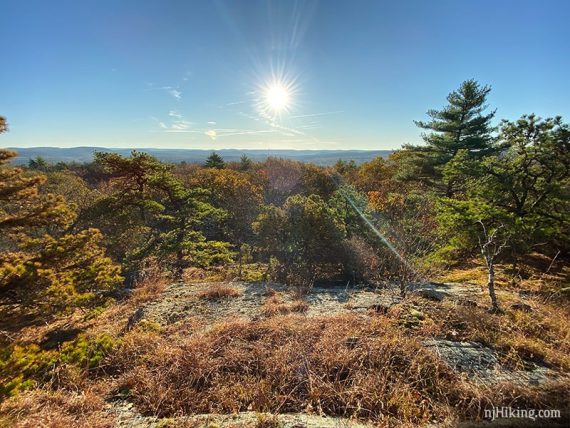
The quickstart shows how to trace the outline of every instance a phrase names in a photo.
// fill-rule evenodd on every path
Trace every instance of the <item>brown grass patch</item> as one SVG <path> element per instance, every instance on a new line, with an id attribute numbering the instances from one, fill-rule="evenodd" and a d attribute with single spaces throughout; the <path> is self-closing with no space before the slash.
<path id="1" fill-rule="evenodd" d="M 531 253 L 515 266 L 511 263 L 498 263 L 495 267 L 496 271 L 495 281 L 499 289 L 504 288 L 521 289 L 546 296 L 550 296 L 557 293 L 562 288 L 570 286 L 570 265 L 566 259 L 559 257 L 555 259 L 538 253 Z M 480 259 L 476 258 L 468 261 L 461 267 L 451 269 L 434 278 L 442 282 L 449 282 L 468 283 L 485 287 L 487 283 L 487 270 Z"/>
<path id="2" fill-rule="evenodd" d="M 271 317 L 277 315 L 286 315 L 292 313 L 304 313 L 308 311 L 309 305 L 305 301 L 298 299 L 291 302 L 282 302 L 278 296 L 275 295 L 267 299 L 262 309 L 262 314 L 267 317 Z"/>
<path id="3" fill-rule="evenodd" d="M 166 286 L 166 279 L 159 269 L 151 269 L 153 270 L 146 271 L 143 277 L 136 281 L 133 293 L 131 297 L 131 303 L 138 305 L 158 298 Z"/>
<path id="4" fill-rule="evenodd" d="M 238 297 L 241 295 L 240 291 L 233 287 L 225 284 L 215 284 L 208 286 L 207 290 L 204 290 L 198 294 L 198 298 L 209 300 L 218 300 L 226 298 L 231 298 Z"/>
<path id="5" fill-rule="evenodd" d="M 461 305 L 449 300 L 439 303 L 416 300 L 416 304 L 421 305 L 422 311 L 428 315 L 430 322 L 418 330 L 418 334 L 443 337 L 451 340 L 479 342 L 498 350 L 503 362 L 513 368 L 522 368 L 523 360 L 546 364 L 566 372 L 570 370 L 570 318 L 567 308 L 544 304 L 537 298 L 524 300 L 533 308 L 531 312 L 510 309 L 510 304 L 519 300 L 512 297 L 501 296 L 500 304 L 504 312 L 500 314 L 488 314 L 486 301 L 475 307 Z"/>
<path id="6" fill-rule="evenodd" d="M 127 362 L 135 367 L 121 377 L 121 387 L 130 391 L 131 398 L 146 412 L 163 416 L 182 414 L 217 412 L 228 413 L 250 409 L 263 412 L 298 412 L 310 407 L 326 414 L 378 420 L 388 415 L 406 421 L 420 421 L 434 418 L 441 420 L 450 416 L 450 411 L 445 405 L 447 393 L 455 390 L 453 374 L 417 342 L 405 336 L 386 321 L 380 319 L 370 322 L 351 315 L 323 319 L 308 319 L 304 317 L 276 317 L 255 322 L 235 321 L 218 324 L 207 332 L 196 334 L 176 344 L 156 336 L 153 340 L 153 352 L 137 358 L 142 347 L 148 348 L 148 337 L 131 336 L 114 359 Z"/>
<path id="7" fill-rule="evenodd" d="M 352 313 L 324 318 L 308 318 L 294 315 L 273 317 L 256 321 L 233 320 L 216 324 L 210 330 L 194 333 L 191 337 L 178 336 L 176 342 L 163 337 L 129 333 L 122 346 L 109 361 L 122 362 L 118 369 L 123 372 L 117 384 L 143 412 L 165 417 L 198 413 L 230 413 L 248 410 L 275 413 L 302 412 L 308 409 L 327 415 L 366 419 L 386 425 L 435 423 L 452 425 L 459 418 L 479 418 L 486 407 L 504 405 L 540 408 L 537 406 L 567 405 L 570 389 L 568 383 L 556 385 L 545 391 L 520 388 L 512 385 L 500 385 L 482 389 L 461 379 L 445 364 L 385 316 L 367 320 Z M 144 351 L 153 348 L 152 354 Z"/>
<path id="8" fill-rule="evenodd" d="M 107 428 L 116 427 L 115 418 L 104 411 L 106 404 L 100 395 L 90 391 L 83 392 L 34 390 L 34 391 L 24 393 L 3 403 L 0 411 L 4 415 L 0 417 L 0 426 L 24 428 L 49 427 Z"/>

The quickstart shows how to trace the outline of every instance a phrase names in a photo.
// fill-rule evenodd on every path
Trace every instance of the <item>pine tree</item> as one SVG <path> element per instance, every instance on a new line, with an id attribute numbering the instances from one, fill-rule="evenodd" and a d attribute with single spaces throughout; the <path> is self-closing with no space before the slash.
<path id="1" fill-rule="evenodd" d="M 8 129 L 6 119 L 2 116 L 0 116 L 0 134 L 7 131 Z"/>
<path id="2" fill-rule="evenodd" d="M 62 197 L 49 194 L 39 194 L 38 187 L 45 182 L 46 177 L 39 175 L 28 175 L 20 168 L 11 167 L 7 165 L 10 160 L 17 155 L 14 151 L 0 150 L 0 230 L 4 234 L 14 236 L 24 232 L 31 233 L 47 226 L 57 227 L 58 226 L 65 227 L 73 220 L 74 216 L 73 210 L 66 204 Z"/>
<path id="3" fill-rule="evenodd" d="M 231 255 L 227 243 L 217 241 L 205 233 L 205 222 L 211 226 L 217 224 L 223 215 L 222 211 L 213 207 L 209 202 L 209 194 L 200 188 L 189 189 L 171 172 L 171 167 L 146 154 L 134 151 L 129 158 L 113 153 L 96 153 L 96 162 L 107 175 L 110 183 L 109 194 L 98 200 L 89 214 L 92 224 L 101 226 L 108 236 L 109 244 L 117 258 L 124 262 L 128 271 L 138 270 L 141 262 L 148 257 L 157 257 L 162 267 L 172 272 L 173 276 L 179 278 L 182 274 L 184 268 L 190 266 L 206 266 L 229 259 Z"/>
<path id="4" fill-rule="evenodd" d="M 233 255 L 229 248 L 229 243 L 206 238 L 204 223 L 209 222 L 219 223 L 226 215 L 224 211 L 211 205 L 207 199 L 208 193 L 200 188 L 186 188 L 180 180 L 175 177 L 167 170 L 153 177 L 152 185 L 156 190 L 157 203 L 165 208 L 150 220 L 149 227 L 152 232 L 146 243 L 139 248 L 130 256 L 135 262 L 149 256 L 155 256 L 159 258 L 162 266 L 169 269 L 175 279 L 181 279 L 185 268 L 190 266 L 205 267 L 212 265 L 231 261 Z"/>
<path id="5" fill-rule="evenodd" d="M 212 153 L 207 159 L 204 165 L 207 168 L 212 168 L 221 169 L 225 168 L 225 163 L 222 157 L 213 151 Z"/>
<path id="6" fill-rule="evenodd" d="M 49 164 L 48 163 L 43 157 L 39 156 L 38 155 L 35 159 L 31 158 L 28 163 L 28 168 L 35 170 L 46 172 L 49 168 Z"/>
<path id="7" fill-rule="evenodd" d="M 2 236 L 0 243 L 0 294 L 2 298 L 21 303 L 27 307 L 43 308 L 46 315 L 55 310 L 63 310 L 75 305 L 83 305 L 96 299 L 121 283 L 120 268 L 105 256 L 104 248 L 99 245 L 101 234 L 97 229 L 85 230 L 75 234 L 66 231 L 75 218 L 75 210 L 60 196 L 39 193 L 38 188 L 45 180 L 45 176 L 29 175 L 21 169 L 8 166 L 7 162 L 17 154 L 2 150 L 0 154 L 0 229 Z"/>
<path id="8" fill-rule="evenodd" d="M 146 242 L 151 233 L 150 225 L 153 220 L 164 208 L 157 200 L 155 188 L 153 182 L 156 176 L 169 170 L 168 166 L 162 163 L 155 158 L 145 153 L 133 151 L 129 158 L 115 153 L 95 153 L 95 165 L 103 174 L 103 178 L 107 180 L 108 188 L 107 194 L 95 202 L 86 213 L 84 219 L 88 225 L 100 228 L 105 235 L 108 247 L 111 251 L 114 258 L 123 262 L 128 253 L 134 251 Z"/>
<path id="9" fill-rule="evenodd" d="M 250 170 L 252 166 L 252 162 L 250 158 L 245 154 L 242 154 L 240 158 L 239 170 L 244 172 Z"/>
<path id="10" fill-rule="evenodd" d="M 456 183 L 452 181 L 443 182 L 443 173 L 445 165 L 449 162 L 461 151 L 465 151 L 470 158 L 479 159 L 494 152 L 491 121 L 495 115 L 495 111 L 485 114 L 486 106 L 486 98 L 491 89 L 489 86 L 481 86 L 474 80 L 467 80 L 462 83 L 458 90 L 451 92 L 447 98 L 449 104 L 440 110 L 428 110 L 427 115 L 432 119 L 428 121 L 415 121 L 416 126 L 431 132 L 422 135 L 427 146 L 408 146 L 407 149 L 415 153 L 410 159 L 416 168 L 411 175 L 419 175 L 427 181 L 437 185 L 444 185 L 444 193 L 448 196 L 452 196 L 456 191 L 455 187 Z"/>

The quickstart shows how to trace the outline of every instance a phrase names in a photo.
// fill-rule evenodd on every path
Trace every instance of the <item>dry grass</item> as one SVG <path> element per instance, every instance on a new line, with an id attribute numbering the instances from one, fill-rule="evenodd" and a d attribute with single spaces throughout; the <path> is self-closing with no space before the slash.
<path id="1" fill-rule="evenodd" d="M 488 278 L 488 273 L 485 267 L 479 264 L 478 265 L 467 267 L 460 269 L 455 269 L 446 272 L 437 278 L 438 281 L 445 282 L 462 283 L 478 285 L 482 287 L 482 288 L 486 286 Z M 495 280 L 496 286 L 501 287 L 506 286 L 511 282 L 505 271 L 505 266 L 496 265 Z"/>
<path id="2" fill-rule="evenodd" d="M 407 337 L 385 320 L 379 318 L 371 322 L 352 315 L 312 319 L 297 316 L 277 317 L 253 322 L 233 321 L 218 324 L 206 332 L 195 334 L 177 343 L 155 336 L 150 343 L 148 335 L 135 335 L 130 337 L 112 359 L 122 369 L 126 361 L 132 369 L 121 376 L 121 389 L 129 391 L 130 398 L 146 412 L 163 416 L 181 414 L 242 411 L 248 409 L 264 412 L 298 412 L 311 408 L 326 414 L 378 420 L 388 416 L 408 421 L 443 420 L 451 416 L 451 410 L 445 405 L 449 391 L 456 391 L 455 377 L 446 366 L 422 348 L 418 342 Z M 152 354 L 140 355 L 141 348 L 153 349 Z"/>
<path id="3" fill-rule="evenodd" d="M 262 309 L 262 314 L 267 317 L 271 317 L 277 315 L 286 315 L 292 313 L 304 313 L 308 311 L 309 305 L 305 301 L 298 299 L 291 302 L 284 302 L 280 299 L 278 295 L 273 295 L 267 299 Z"/>
<path id="4" fill-rule="evenodd" d="M 451 340 L 480 342 L 498 350 L 504 363 L 514 368 L 522 368 L 524 360 L 546 364 L 556 369 L 566 371 L 570 370 L 570 315 L 568 307 L 545 304 L 538 298 L 528 298 L 524 301 L 531 306 L 532 312 L 527 312 L 511 309 L 510 305 L 518 300 L 513 297 L 508 298 L 504 295 L 499 298 L 504 313 L 498 314 L 491 314 L 487 312 L 488 303 L 486 299 L 478 301 L 478 306 L 465 306 L 449 300 L 437 303 L 416 298 L 415 302 L 427 316 L 427 320 L 417 333 L 432 336 L 444 337 Z"/>
<path id="5" fill-rule="evenodd" d="M 199 298 L 209 300 L 221 300 L 219 299 L 238 297 L 241 295 L 240 291 L 233 287 L 222 283 L 218 283 L 211 285 L 205 290 L 199 293 L 198 296 Z"/>
<path id="6" fill-rule="evenodd" d="M 106 406 L 103 397 L 91 391 L 75 392 L 65 391 L 57 392 L 41 390 L 35 390 L 21 394 L 15 398 L 7 401 L 1 406 L 0 426 L 24 428 L 49 427 L 108 428 L 116 426 L 114 418 L 110 415 L 104 412 Z"/>
<path id="7" fill-rule="evenodd" d="M 511 385 L 500 385 L 481 389 L 460 379 L 444 364 L 386 317 L 375 317 L 370 321 L 351 314 L 325 318 L 308 318 L 292 315 L 282 316 L 251 322 L 241 320 L 222 322 L 206 332 L 181 339 L 175 343 L 157 336 L 134 335 L 125 340 L 125 345 L 113 358 L 115 362 L 128 361 L 132 369 L 124 372 L 119 381 L 121 387 L 144 412 L 166 416 L 215 412 L 226 413 L 251 410 L 275 413 L 313 411 L 329 415 L 369 419 L 382 424 L 422 424 L 428 421 L 451 424 L 459 418 L 478 418 L 485 407 L 501 405 L 551 406 L 557 403 L 564 409 L 570 388 L 566 382 L 543 391 L 524 389 Z M 150 346 L 154 350 L 152 355 L 140 354 L 140 350 Z"/>
<path id="8" fill-rule="evenodd" d="M 152 269 L 147 271 L 143 277 L 135 282 L 135 285 L 133 293 L 130 299 L 131 303 L 135 305 L 139 305 L 146 302 L 157 299 L 164 290 L 166 286 L 166 280 L 164 275 L 159 269 Z"/>
<path id="9" fill-rule="evenodd" d="M 421 328 L 413 334 L 397 325 L 394 317 L 406 308 L 400 307 L 385 316 L 376 316 L 369 319 L 352 314 L 313 318 L 292 314 L 251 321 L 229 319 L 205 329 L 196 324 L 171 326 L 166 333 L 135 329 L 125 334 L 117 347 L 101 362 L 96 378 L 79 383 L 75 389 L 51 385 L 52 390 L 36 389 L 6 401 L 0 408 L 5 417 L 0 426 L 113 426 L 114 417 L 103 412 L 104 399 L 120 393 L 146 414 L 168 417 L 201 413 L 227 413 L 250 410 L 261 412 L 279 413 L 311 411 L 328 415 L 369 419 L 382 426 L 418 426 L 429 422 L 444 426 L 455 426 L 459 419 L 477 419 L 488 406 L 509 405 L 515 407 L 564 409 L 570 396 L 570 387 L 567 382 L 539 390 L 508 385 L 496 385 L 491 388 L 469 383 L 452 372 L 450 368 L 423 347 L 415 334 L 422 334 Z M 434 318 L 432 328 L 450 329 L 439 322 L 468 323 L 460 339 L 484 339 L 483 334 L 498 334 L 488 327 L 497 316 L 462 307 L 452 314 L 452 305 L 429 303 L 418 298 L 414 303 L 426 313 L 426 319 Z M 522 334 L 543 335 L 545 330 L 517 320 Z M 93 392 L 93 382 L 105 385 L 104 391 Z M 556 331 L 551 331 L 544 340 L 555 340 Z M 506 313 L 503 327 L 513 322 Z M 269 299 L 282 305 L 275 295 Z"/>
<path id="10" fill-rule="evenodd" d="M 482 295 L 476 307 L 460 305 L 449 298 L 441 302 L 429 301 L 413 295 L 391 309 L 388 314 L 366 318 L 353 314 L 314 318 L 300 315 L 309 308 L 303 300 L 283 301 L 279 293 L 269 289 L 261 312 L 266 317 L 252 321 L 228 319 L 212 326 L 202 319 L 193 319 L 156 331 L 137 328 L 125 334 L 122 330 L 128 316 L 139 304 L 159 297 L 164 283 L 150 281 L 138 287 L 132 298 L 114 305 L 87 322 L 68 318 L 66 324 L 52 324 L 59 328 L 81 326 L 84 332 L 110 334 L 118 343 L 96 368 L 80 372 L 57 366 L 50 372 L 49 381 L 40 381 L 37 388 L 4 401 L 0 408 L 0 426 L 22 427 L 49 426 L 114 427 L 114 416 L 105 411 L 105 402 L 119 393 L 146 414 L 168 417 L 198 413 L 227 413 L 250 410 L 269 413 L 309 412 L 371 420 L 381 426 L 415 426 L 431 423 L 441 426 L 456 426 L 459 420 L 475 420 L 482 416 L 482 409 L 501 405 L 524 408 L 557 408 L 567 412 L 570 387 L 567 379 L 539 390 L 507 384 L 488 386 L 472 384 L 456 374 L 445 364 L 420 344 L 426 336 L 444 337 L 453 340 L 481 342 L 497 349 L 503 365 L 520 369 L 523 359 L 543 363 L 565 372 L 570 371 L 570 307 L 535 296 L 527 298 L 533 312 L 514 311 L 509 306 L 515 299 L 504 293 L 499 296 L 505 312 L 499 315 L 487 313 L 487 295 Z M 239 290 L 225 284 L 212 284 L 199 297 L 214 300 L 240 296 Z M 426 315 L 416 327 L 408 328 L 400 323 L 412 306 Z M 35 342 L 43 339 L 45 327 L 25 334 Z M 95 391 L 94 384 L 106 386 Z"/>
<path id="11" fill-rule="evenodd" d="M 496 285 L 500 288 L 507 288 L 520 289 L 543 295 L 547 295 L 558 292 L 562 288 L 570 286 L 570 264 L 562 258 L 553 259 L 538 253 L 534 253 L 525 257 L 524 261 L 519 263 L 515 269 L 511 263 L 500 263 L 496 265 Z M 448 282 L 469 283 L 485 287 L 487 283 L 487 271 L 481 260 L 474 259 L 466 262 L 465 266 L 447 271 L 435 278 L 439 281 Z"/>

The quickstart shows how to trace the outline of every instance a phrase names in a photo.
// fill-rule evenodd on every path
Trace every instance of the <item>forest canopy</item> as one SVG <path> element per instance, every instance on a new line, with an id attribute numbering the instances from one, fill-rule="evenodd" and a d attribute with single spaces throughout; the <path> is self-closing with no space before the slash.
<path id="1" fill-rule="evenodd" d="M 28 167 L 18 168 L 9 165 L 16 153 L 0 151 L 0 227 L 2 234 L 0 253 L 0 293 L 4 299 L 63 310 L 109 297 L 120 288 L 128 287 L 152 264 L 175 281 L 196 270 L 220 270 L 239 277 L 254 274 L 245 267 L 255 265 L 260 278 L 279 280 L 293 286 L 310 287 L 315 281 L 398 282 L 404 295 L 409 284 L 428 279 L 434 266 L 443 269 L 485 255 L 482 259 L 491 272 L 498 261 L 513 264 L 513 276 L 531 253 L 564 258 L 570 248 L 570 205 L 569 201 L 570 127 L 561 117 L 541 118 L 533 114 L 494 123 L 496 111 L 486 105 L 490 87 L 468 79 L 447 96 L 447 106 L 427 111 L 428 120 L 416 120 L 425 144 L 405 146 L 386 157 L 359 164 L 339 160 L 332 168 L 275 158 L 256 163 L 244 155 L 239 162 L 227 162 L 214 151 L 204 165 L 166 164 L 145 153 L 133 151 L 130 156 L 101 152 L 95 154 L 93 163 L 52 165 L 40 158 L 30 160 Z M 6 119 L 0 118 L 0 132 L 8 131 Z M 497 250 L 489 259 L 490 245 Z"/>

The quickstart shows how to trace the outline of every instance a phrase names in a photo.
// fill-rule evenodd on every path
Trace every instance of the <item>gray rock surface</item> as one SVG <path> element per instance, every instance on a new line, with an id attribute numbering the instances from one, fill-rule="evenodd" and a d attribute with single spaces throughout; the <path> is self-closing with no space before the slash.
<path id="1" fill-rule="evenodd" d="M 561 378 L 558 373 L 546 367 L 531 363 L 527 363 L 529 369 L 523 370 L 509 370 L 500 366 L 496 351 L 477 342 L 460 342 L 437 339 L 431 339 L 424 342 L 425 346 L 430 349 L 457 371 L 466 374 L 475 381 L 482 383 L 489 383 L 510 382 L 522 385 L 541 385 Z"/>
<path id="2" fill-rule="evenodd" d="M 430 300 L 437 301 L 441 301 L 445 298 L 450 296 L 450 294 L 445 292 L 440 291 L 433 289 L 427 288 L 429 289 L 421 289 L 417 291 L 417 292 L 420 296 Z"/>
<path id="3" fill-rule="evenodd" d="M 197 428 L 227 427 L 254 428 L 260 426 L 260 422 L 266 420 L 275 420 L 273 415 L 267 413 L 245 412 L 224 415 L 220 414 L 201 414 L 169 418 L 162 418 L 141 415 L 132 404 L 122 400 L 110 403 L 107 413 L 113 416 L 117 421 L 116 426 L 120 428 L 134 427 L 141 428 L 155 428 L 183 426 L 189 426 Z M 295 413 L 293 414 L 280 414 L 275 416 L 280 428 L 371 428 L 373 425 L 342 418 Z"/>
<path id="4" fill-rule="evenodd" d="M 237 316 L 251 319 L 262 316 L 262 308 L 267 298 L 267 290 L 271 289 L 279 293 L 283 302 L 290 302 L 294 300 L 293 292 L 280 284 L 273 283 L 269 284 L 239 282 L 225 283 L 225 285 L 233 287 L 240 292 L 240 296 L 211 301 L 199 298 L 199 294 L 213 283 L 196 283 L 188 284 L 178 283 L 167 286 L 159 298 L 144 305 L 144 318 L 165 325 L 171 324 L 193 316 L 212 321 L 230 316 Z M 305 316 L 316 316 L 336 314 L 350 311 L 363 312 L 374 311 L 380 313 L 386 313 L 390 307 L 402 300 L 393 290 L 377 290 L 363 287 L 351 288 L 334 286 L 336 287 L 314 287 L 302 298 L 310 305 Z"/>

